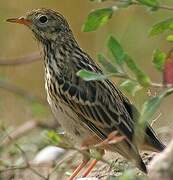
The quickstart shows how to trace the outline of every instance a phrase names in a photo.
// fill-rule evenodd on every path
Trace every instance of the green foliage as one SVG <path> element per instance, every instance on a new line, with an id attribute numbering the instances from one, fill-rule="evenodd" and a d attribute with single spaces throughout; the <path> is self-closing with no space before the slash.
<path id="1" fill-rule="evenodd" d="M 156 0 L 137 0 L 137 2 L 142 3 L 140 4 L 145 5 L 152 8 L 154 10 L 158 9 L 159 5 L 159 2 Z"/>
<path id="2" fill-rule="evenodd" d="M 159 95 L 151 98 L 144 103 L 141 111 L 141 117 L 139 121 L 140 126 L 145 127 L 145 126 L 148 121 L 152 121 L 150 120 L 154 117 L 153 116 L 159 107 L 163 99 L 169 95 L 173 93 L 173 88 L 169 88 L 171 89 L 167 89 Z"/>
<path id="3" fill-rule="evenodd" d="M 62 148 L 67 149 L 73 149 L 74 147 L 74 146 L 70 140 L 72 139 L 70 139 L 65 136 L 63 135 L 65 134 L 59 134 L 56 132 L 52 130 L 51 131 L 47 131 L 46 134 L 46 138 L 48 139 L 49 143 Z"/>
<path id="4" fill-rule="evenodd" d="M 115 6 L 110 7 L 101 9 L 98 9 L 93 11 L 89 14 L 85 23 L 83 26 L 82 30 L 85 32 L 94 31 L 103 25 L 107 23 L 107 22 L 112 16 L 114 12 L 115 11 L 119 9 L 119 8 L 123 8 L 128 7 L 134 4 L 137 5 L 143 5 L 148 7 L 152 10 L 156 10 L 160 8 L 158 0 L 135 0 L 137 1 L 129 0 L 118 0 L 120 1 L 115 1 Z M 102 3 L 100 2 L 108 1 L 106 0 L 89 0 L 92 1 Z"/>
<path id="5" fill-rule="evenodd" d="M 118 65 L 122 66 L 125 62 L 128 67 L 135 75 L 138 81 L 141 85 L 145 87 L 149 86 L 151 82 L 149 77 L 141 70 L 140 69 L 134 61 L 124 50 L 120 44 L 116 39 L 115 37 L 111 36 L 110 37 L 108 41 L 108 45 L 107 43 L 108 48 L 113 56 L 113 58 L 112 63 L 115 64 L 116 67 L 118 63 Z"/>
<path id="6" fill-rule="evenodd" d="M 133 73 L 135 75 L 138 82 L 135 83 L 138 83 L 144 87 L 146 87 L 150 86 L 151 82 L 151 81 L 148 75 L 147 75 L 139 68 L 135 62 L 124 50 L 120 44 L 116 39 L 115 37 L 111 36 L 110 37 L 108 40 L 107 46 L 113 57 L 113 59 L 110 59 L 110 61 L 107 60 L 103 54 L 99 54 L 98 57 L 99 61 L 106 71 L 104 75 L 93 72 L 92 72 L 85 70 L 81 70 L 76 74 L 85 80 L 87 81 L 96 80 L 103 80 L 112 76 L 116 76 L 121 77 L 128 78 L 128 76 L 126 72 L 124 70 L 123 65 L 126 64 L 127 66 Z M 127 85 L 129 84 L 126 84 L 126 88 L 127 90 Z M 130 87 L 129 87 L 130 89 L 132 88 Z"/>
<path id="7" fill-rule="evenodd" d="M 162 72 L 163 70 L 166 59 L 166 57 L 167 55 L 159 49 L 156 49 L 153 54 L 153 61 L 152 61 L 154 65 L 156 68 L 157 69 Z"/>
<path id="8" fill-rule="evenodd" d="M 103 69 L 105 73 L 113 73 L 113 74 L 117 73 L 121 73 L 121 70 L 116 66 L 108 60 L 106 58 L 103 54 L 98 54 L 98 61 L 102 67 L 102 69 Z"/>
<path id="9" fill-rule="evenodd" d="M 148 75 L 146 74 L 141 70 L 130 56 L 126 55 L 125 61 L 130 70 L 134 73 L 138 81 L 142 86 L 146 87 L 150 86 L 151 82 L 151 81 Z"/>
<path id="10" fill-rule="evenodd" d="M 124 61 L 126 55 L 122 47 L 118 41 L 112 36 L 110 36 L 108 40 L 107 46 L 113 57 L 112 63 L 115 64 L 121 65 L 125 62 Z"/>
<path id="11" fill-rule="evenodd" d="M 82 78 L 86 81 L 101 80 L 107 79 L 105 78 L 107 77 L 101 74 L 96 73 L 89 71 L 85 70 L 81 70 L 77 72 L 77 76 L 81 77 Z"/>
<path id="12" fill-rule="evenodd" d="M 160 34 L 167 30 L 173 30 L 173 18 L 169 18 L 169 19 L 164 20 L 154 25 L 149 32 L 149 35 L 152 36 Z"/>
<path id="13" fill-rule="evenodd" d="M 166 39 L 168 40 L 166 41 L 173 42 L 173 35 L 168 35 Z"/>
<path id="14" fill-rule="evenodd" d="M 169 88 L 171 89 L 167 89 L 159 95 L 151 98 L 149 100 L 145 101 L 142 107 L 140 116 L 135 128 L 135 133 L 134 140 L 139 146 L 143 143 L 145 134 L 144 132 L 147 125 L 147 124 L 151 124 L 151 122 L 153 119 L 154 114 L 155 114 L 159 107 L 163 99 L 169 95 L 173 93 L 173 88 Z M 140 137 L 139 135 L 140 133 Z"/>
<path id="15" fill-rule="evenodd" d="M 86 32 L 93 31 L 97 29 L 106 23 L 112 16 L 114 10 L 112 9 L 114 8 L 104 8 L 102 9 L 98 9 L 93 11 L 89 14 L 87 19 L 82 28 L 83 31 Z"/>
<path id="16" fill-rule="evenodd" d="M 136 81 L 128 80 L 130 79 L 126 80 L 120 84 L 120 88 L 124 90 L 133 96 L 135 96 L 136 92 L 142 89 L 141 85 L 137 82 Z"/>
<path id="17" fill-rule="evenodd" d="M 51 144 L 56 145 L 57 145 L 62 141 L 59 135 L 57 135 L 59 134 L 54 131 L 48 131 L 47 134 L 47 138 L 50 140 Z"/>

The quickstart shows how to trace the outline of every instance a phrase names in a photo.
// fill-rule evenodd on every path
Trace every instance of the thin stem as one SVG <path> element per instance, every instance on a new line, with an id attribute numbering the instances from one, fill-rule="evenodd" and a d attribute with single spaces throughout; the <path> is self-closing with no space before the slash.
<path id="1" fill-rule="evenodd" d="M 124 79 L 128 79 L 135 82 L 139 82 L 134 78 L 130 77 L 129 75 L 125 73 L 121 74 L 117 74 L 111 73 L 112 74 L 107 74 L 106 77 L 115 77 Z M 162 88 L 172 88 L 173 86 L 172 84 L 165 84 L 159 83 L 151 82 L 150 86 L 155 88 L 159 88 L 157 87 Z"/>
<path id="2" fill-rule="evenodd" d="M 168 10 L 173 11 L 173 7 L 172 7 L 165 5 L 160 5 L 156 7 L 159 9 Z M 131 4 L 134 5 L 143 5 L 141 3 L 134 1 L 132 1 Z M 121 1 L 122 0 L 120 0 L 120 1 Z"/>
<path id="3" fill-rule="evenodd" d="M 4 173 L 10 171 L 19 170 L 23 170 L 28 168 L 28 166 L 26 165 L 22 166 L 13 166 L 15 167 L 12 166 L 8 168 L 2 169 L 0 169 L 0 173 Z"/>
<path id="4" fill-rule="evenodd" d="M 152 82 L 151 85 L 152 86 L 157 88 L 158 87 L 162 88 L 165 87 L 166 87 L 166 85 L 158 83 L 156 83 Z"/>
<path id="5" fill-rule="evenodd" d="M 165 5 L 158 5 L 157 8 L 160 9 L 166 10 L 173 11 L 173 7 L 172 7 Z M 136 1 L 132 1 L 130 5 L 140 5 L 138 6 L 142 5 L 142 4 Z M 124 2 L 124 0 L 112 0 L 115 1 L 120 2 Z"/>
<path id="6" fill-rule="evenodd" d="M 161 9 L 173 11 L 173 7 L 171 7 L 164 5 L 160 5 L 159 8 Z"/>

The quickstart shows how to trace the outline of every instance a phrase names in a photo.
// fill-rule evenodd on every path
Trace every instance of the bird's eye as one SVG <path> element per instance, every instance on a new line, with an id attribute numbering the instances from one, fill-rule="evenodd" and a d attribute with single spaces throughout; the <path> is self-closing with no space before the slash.
<path id="1" fill-rule="evenodd" d="M 39 17 L 39 21 L 43 24 L 47 22 L 48 20 L 48 18 L 47 17 L 43 15 L 44 16 Z"/>

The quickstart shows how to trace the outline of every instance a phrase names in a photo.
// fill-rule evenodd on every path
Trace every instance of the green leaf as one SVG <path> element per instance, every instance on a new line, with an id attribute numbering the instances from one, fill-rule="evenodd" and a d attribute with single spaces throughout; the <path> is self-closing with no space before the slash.
<path id="1" fill-rule="evenodd" d="M 61 142 L 61 139 L 59 135 L 54 131 L 48 131 L 47 134 L 48 139 L 50 140 L 52 144 L 57 145 Z"/>
<path id="2" fill-rule="evenodd" d="M 173 42 L 173 35 L 168 35 L 166 39 L 168 40 L 166 41 Z"/>
<path id="3" fill-rule="evenodd" d="M 162 100 L 169 95 L 173 93 L 173 88 L 170 88 L 168 89 L 163 92 L 158 96 L 156 96 L 150 99 L 144 103 L 142 108 L 140 121 L 139 121 L 142 125 L 146 123 L 152 119 L 154 114 L 157 110 L 160 105 Z"/>
<path id="4" fill-rule="evenodd" d="M 69 149 L 74 148 L 73 143 L 72 145 L 71 139 L 70 139 L 65 136 L 63 135 L 65 134 L 59 134 L 56 132 L 52 130 L 50 131 L 48 131 L 46 135 L 47 135 L 46 137 L 48 138 L 49 142 L 50 143 L 57 146 L 65 149 Z"/>
<path id="5" fill-rule="evenodd" d="M 93 31 L 97 29 L 105 24 L 106 24 L 107 21 L 112 17 L 113 13 L 113 12 L 115 8 L 104 8 L 102 9 L 98 9 L 93 11 L 88 15 L 87 19 L 82 28 L 83 31 L 86 32 Z"/>
<path id="6" fill-rule="evenodd" d="M 148 75 L 147 75 L 141 70 L 140 69 L 136 64 L 133 59 L 126 54 L 126 56 L 125 61 L 128 67 L 135 75 L 138 81 L 142 86 L 147 87 L 151 84 L 151 81 Z"/>
<path id="7" fill-rule="evenodd" d="M 122 47 L 118 41 L 112 36 L 110 36 L 108 40 L 107 46 L 112 55 L 114 59 L 113 59 L 112 63 L 116 65 L 117 64 L 122 65 L 124 61 L 125 57 L 125 53 Z"/>
<path id="8" fill-rule="evenodd" d="M 160 34 L 167 30 L 173 30 L 173 18 L 169 18 L 169 19 L 164 20 L 154 25 L 151 29 L 149 33 L 150 36 L 152 36 Z"/>
<path id="9" fill-rule="evenodd" d="M 122 73 L 118 73 L 120 72 L 114 73 L 113 73 L 103 74 L 105 75 L 97 73 L 91 71 L 83 70 L 85 69 L 81 70 L 76 73 L 77 75 L 78 76 L 85 80 L 86 81 L 96 81 L 94 80 L 101 81 L 107 79 L 110 77 L 114 76 L 116 77 L 123 78 L 126 76 Z"/>
<path id="10" fill-rule="evenodd" d="M 116 6 L 119 8 L 126 8 L 130 6 L 131 5 L 133 5 L 133 0 L 127 0 L 123 1 L 120 1 L 118 5 Z"/>
<path id="11" fill-rule="evenodd" d="M 156 8 L 160 7 L 159 6 L 159 2 L 156 0 L 136 0 L 143 5 L 145 5 L 149 7 Z"/>
<path id="12" fill-rule="evenodd" d="M 159 71 L 163 71 L 165 62 L 166 61 L 166 57 L 167 55 L 165 53 L 158 49 L 156 49 L 153 54 L 153 61 L 152 61 L 154 65 Z"/>
<path id="13" fill-rule="evenodd" d="M 72 172 L 66 171 L 65 174 L 67 177 L 71 176 L 72 174 Z"/>
<path id="14" fill-rule="evenodd" d="M 143 88 L 141 86 L 138 82 L 130 80 L 125 80 L 124 82 L 120 84 L 120 88 L 121 88 L 129 93 L 133 96 L 135 96 L 135 93 Z"/>
<path id="15" fill-rule="evenodd" d="M 95 73 L 90 71 L 85 70 L 81 70 L 77 72 L 77 76 L 78 76 L 85 80 L 86 81 L 98 80 L 102 80 L 107 79 L 105 78 L 107 77 L 102 74 Z"/>
<path id="16" fill-rule="evenodd" d="M 162 100 L 167 96 L 173 93 L 173 88 L 171 88 L 166 90 L 159 95 L 151 98 L 149 100 L 145 101 L 142 107 L 142 108 L 139 120 L 135 128 L 135 132 L 134 141 L 139 145 L 141 145 L 143 143 L 145 135 L 144 136 L 145 129 L 148 123 L 149 125 L 154 115 L 158 109 L 160 105 Z M 139 135 L 140 133 L 140 137 Z"/>
<path id="17" fill-rule="evenodd" d="M 98 61 L 101 65 L 103 69 L 105 72 L 106 73 L 122 73 L 120 69 L 119 70 L 118 66 L 114 66 L 111 62 L 107 60 L 103 54 L 98 54 Z"/>

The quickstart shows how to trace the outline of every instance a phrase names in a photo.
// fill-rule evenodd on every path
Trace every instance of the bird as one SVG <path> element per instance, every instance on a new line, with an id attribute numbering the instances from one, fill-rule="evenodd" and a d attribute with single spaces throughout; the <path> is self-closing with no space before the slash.
<path id="1" fill-rule="evenodd" d="M 76 74 L 81 70 L 85 70 L 100 74 L 104 74 L 99 65 L 81 48 L 76 40 L 68 22 L 62 14 L 50 9 L 42 8 L 40 9 L 32 10 L 24 16 L 15 18 L 7 19 L 8 22 L 16 23 L 26 25 L 33 33 L 42 46 L 44 58 L 45 83 L 45 87 L 47 95 L 47 99 L 53 113 L 68 136 L 73 139 L 73 141 L 77 147 L 86 147 L 90 148 L 94 145 L 114 139 L 118 137 L 123 137 L 119 142 L 105 146 L 105 149 L 118 153 L 127 159 L 135 162 L 137 167 L 143 172 L 147 173 L 147 169 L 140 155 L 139 150 L 144 149 L 148 149 L 154 151 L 159 152 L 165 149 L 165 146 L 157 136 L 150 124 L 147 124 L 144 132 L 144 141 L 143 146 L 139 146 L 135 140 L 134 142 L 135 126 L 140 115 L 140 114 L 135 106 L 130 101 L 110 79 L 86 81 Z M 70 180 L 74 179 L 85 165 L 89 162 L 89 157 L 84 157 L 82 162 L 73 173 L 69 179 Z M 84 174 L 83 177 L 87 176 L 95 165 L 98 160 L 93 160 Z M 104 155 L 104 149 L 99 151 Z"/>

